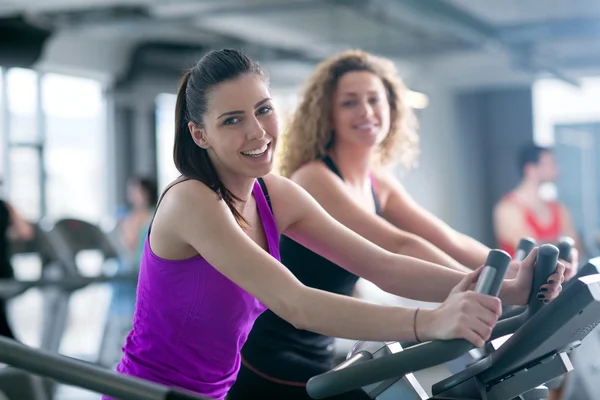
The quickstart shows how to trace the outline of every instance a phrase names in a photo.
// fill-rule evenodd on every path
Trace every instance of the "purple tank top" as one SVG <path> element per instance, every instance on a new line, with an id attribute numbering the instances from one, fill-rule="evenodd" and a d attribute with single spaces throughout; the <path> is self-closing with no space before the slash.
<path id="1" fill-rule="evenodd" d="M 174 387 L 185 389 L 216 400 L 223 400 L 236 379 L 241 359 L 240 352 L 256 319 L 267 308 L 261 302 L 219 272 L 199 255 L 186 260 L 165 260 L 152 253 L 147 235 L 142 255 L 133 323 L 133 328 L 126 340 L 123 350 L 123 357 L 117 368 L 118 372 Z M 275 220 L 258 181 L 253 186 L 253 193 L 266 238 L 270 254 L 279 261 L 279 235 Z"/>

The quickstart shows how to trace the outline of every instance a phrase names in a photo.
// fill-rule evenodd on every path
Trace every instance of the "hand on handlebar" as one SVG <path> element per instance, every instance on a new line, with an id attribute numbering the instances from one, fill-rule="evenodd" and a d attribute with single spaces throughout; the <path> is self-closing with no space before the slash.
<path id="1" fill-rule="evenodd" d="M 517 275 L 521 265 L 521 262 L 514 260 L 512 261 L 511 261 L 508 267 L 505 275 L 505 279 L 512 279 L 516 278 Z"/>
<path id="2" fill-rule="evenodd" d="M 529 298 L 533 279 L 535 263 L 538 253 L 539 248 L 535 247 L 530 253 L 520 264 L 516 277 L 513 279 L 506 279 L 503 285 L 503 302 L 508 305 L 527 305 Z M 547 283 L 541 286 L 537 295 L 540 301 L 551 301 L 559 295 L 562 289 L 561 285 L 564 281 L 565 267 L 565 261 L 558 261 L 555 272 L 548 278 Z"/>
<path id="3" fill-rule="evenodd" d="M 464 339 L 481 348 L 489 338 L 494 327 L 502 312 L 500 300 L 495 297 L 478 293 L 472 291 L 483 268 L 479 269 L 469 274 L 453 289 L 444 303 L 438 308 L 434 310 L 422 310 L 417 321 L 417 330 L 421 340 L 435 340 Z"/>
<path id="4" fill-rule="evenodd" d="M 562 264 L 564 264 L 565 268 L 564 277 L 564 283 L 570 280 L 577 274 L 579 265 L 578 252 L 574 246 L 571 250 L 570 255 L 571 260 L 572 261 L 568 262 L 564 260 L 560 260 Z"/>

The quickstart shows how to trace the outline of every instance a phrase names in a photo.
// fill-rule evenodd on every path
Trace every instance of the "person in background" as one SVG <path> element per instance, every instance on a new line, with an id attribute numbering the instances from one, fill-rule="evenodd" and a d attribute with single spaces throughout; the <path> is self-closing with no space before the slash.
<path id="1" fill-rule="evenodd" d="M 129 208 L 119 222 L 117 228 L 119 237 L 127 254 L 119 260 L 118 272 L 127 273 L 138 268 L 142 255 L 144 243 L 150 220 L 153 214 L 158 198 L 158 189 L 154 180 L 144 177 L 132 177 L 127 184 L 127 199 Z M 110 319 L 106 324 L 103 339 L 103 349 L 107 349 L 100 356 L 102 365 L 112 367 L 120 358 L 121 354 L 120 349 L 126 336 L 131 329 L 132 318 L 135 306 L 137 285 L 135 282 L 124 281 L 112 284 L 112 295 L 109 309 Z"/>
<path id="2" fill-rule="evenodd" d="M 0 198 L 0 279 L 14 279 L 14 272 L 11 262 L 10 245 L 10 241 L 26 241 L 33 240 L 35 232 L 31 224 L 24 219 L 7 200 Z M 13 339 L 16 339 L 8 321 L 6 301 L 0 297 L 0 335 Z M 0 177 L 0 189 L 2 186 L 2 180 Z"/>
<path id="3" fill-rule="evenodd" d="M 556 243 L 562 235 L 572 237 L 575 242 L 575 248 L 578 254 L 583 254 L 582 244 L 575 229 L 569 212 L 564 205 L 555 200 L 550 201 L 543 198 L 540 188 L 546 183 L 555 183 L 558 173 L 558 166 L 551 149 L 531 144 L 522 148 L 517 156 L 521 180 L 515 188 L 501 198 L 494 208 L 493 215 L 493 227 L 500 248 L 513 255 L 520 239 L 524 237 L 530 237 L 538 243 Z M 569 280 L 577 271 L 574 269 L 566 271 L 564 279 Z"/>
<path id="4" fill-rule="evenodd" d="M 581 242 L 575 229 L 569 212 L 565 206 L 554 200 L 548 201 L 542 197 L 540 189 L 544 183 L 554 183 L 557 178 L 559 169 L 551 149 L 531 144 L 522 148 L 518 154 L 518 166 L 521 176 L 521 180 L 515 188 L 503 197 L 494 208 L 493 217 L 494 231 L 500 247 L 513 256 L 520 239 L 524 237 L 530 237 L 538 243 L 555 243 L 564 235 L 574 238 L 576 253 L 583 254 Z M 549 400 L 561 400 L 564 385 L 564 381 L 560 386 L 551 390 Z M 565 271 L 565 280 L 571 279 L 577 271 L 574 269 Z"/>
<path id="5" fill-rule="evenodd" d="M 309 79 L 296 110 L 286 129 L 279 161 L 281 173 L 304 189 L 337 221 L 357 234 L 391 253 L 405 255 L 442 265 L 453 270 L 470 272 L 483 264 L 491 249 L 475 239 L 457 231 L 418 204 L 388 169 L 398 159 L 408 168 L 416 165 L 419 141 L 416 118 L 408 102 L 408 91 L 398 75 L 393 62 L 358 50 L 349 50 L 333 56 L 321 63 Z M 296 327 L 268 309 L 257 320 L 242 351 L 242 368 L 229 396 L 231 400 L 274 397 L 274 393 L 285 393 L 285 399 L 309 399 L 305 386 L 309 378 L 335 367 L 335 337 Z M 360 276 L 304 245 L 294 237 L 282 236 L 280 248 L 282 263 L 304 284 L 312 288 L 351 297 Z M 347 400 L 364 397 L 360 390 L 340 397 Z M 520 264 L 513 262 L 510 269 L 516 271 Z M 366 271 L 374 265 L 367 262 Z"/>
<path id="6" fill-rule="evenodd" d="M 154 180 L 143 177 L 134 177 L 128 182 L 127 191 L 127 197 L 130 207 L 129 211 L 119 223 L 119 231 L 126 248 L 134 255 L 134 262 L 138 265 L 140 259 L 147 228 L 158 199 L 158 191 L 157 186 Z"/>

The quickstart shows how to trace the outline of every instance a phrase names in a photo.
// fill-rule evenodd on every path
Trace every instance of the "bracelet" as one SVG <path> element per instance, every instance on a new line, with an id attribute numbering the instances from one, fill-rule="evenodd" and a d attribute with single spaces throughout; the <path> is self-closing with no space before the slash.
<path id="1" fill-rule="evenodd" d="M 413 324 L 413 330 L 415 338 L 418 343 L 421 343 L 421 341 L 418 336 L 417 331 L 417 318 L 420 308 L 417 308 L 415 311 L 414 315 Z"/>

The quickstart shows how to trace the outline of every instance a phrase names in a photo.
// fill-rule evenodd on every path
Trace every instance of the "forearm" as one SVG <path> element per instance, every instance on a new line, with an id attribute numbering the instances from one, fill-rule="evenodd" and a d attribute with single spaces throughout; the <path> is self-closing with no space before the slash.
<path id="1" fill-rule="evenodd" d="M 464 278 L 466 273 L 448 268 L 441 265 L 402 255 L 392 254 L 375 261 L 371 269 L 373 272 L 372 277 L 368 279 L 386 292 L 399 296 L 420 301 L 435 302 L 443 302 L 447 297 L 452 289 Z"/>
<path id="2" fill-rule="evenodd" d="M 463 234 L 458 233 L 454 240 L 447 241 L 445 246 L 441 244 L 439 247 L 458 262 L 472 270 L 479 268 L 485 261 L 491 249 L 475 239 Z"/>
<path id="3" fill-rule="evenodd" d="M 384 291 L 406 298 L 421 301 L 441 303 L 445 301 L 452 290 L 465 276 L 464 272 L 456 271 L 431 263 L 404 256 L 392 255 L 390 260 L 384 262 L 378 266 L 377 274 L 370 280 Z M 505 279 L 498 295 L 502 302 L 507 305 L 523 305 L 525 300 L 521 293 L 517 291 L 515 279 Z"/>
<path id="4" fill-rule="evenodd" d="M 350 297 L 342 296 L 311 288 L 305 288 L 297 303 L 293 324 L 298 328 L 333 337 L 369 341 L 414 341 L 413 322 L 414 310 L 405 308 L 379 305 L 360 300 Z"/>
<path id="5" fill-rule="evenodd" d="M 470 272 L 469 268 L 462 265 L 443 251 L 426 240 L 416 237 L 409 236 L 400 239 L 396 253 L 412 257 L 447 267 L 454 270 L 464 272 Z"/>

